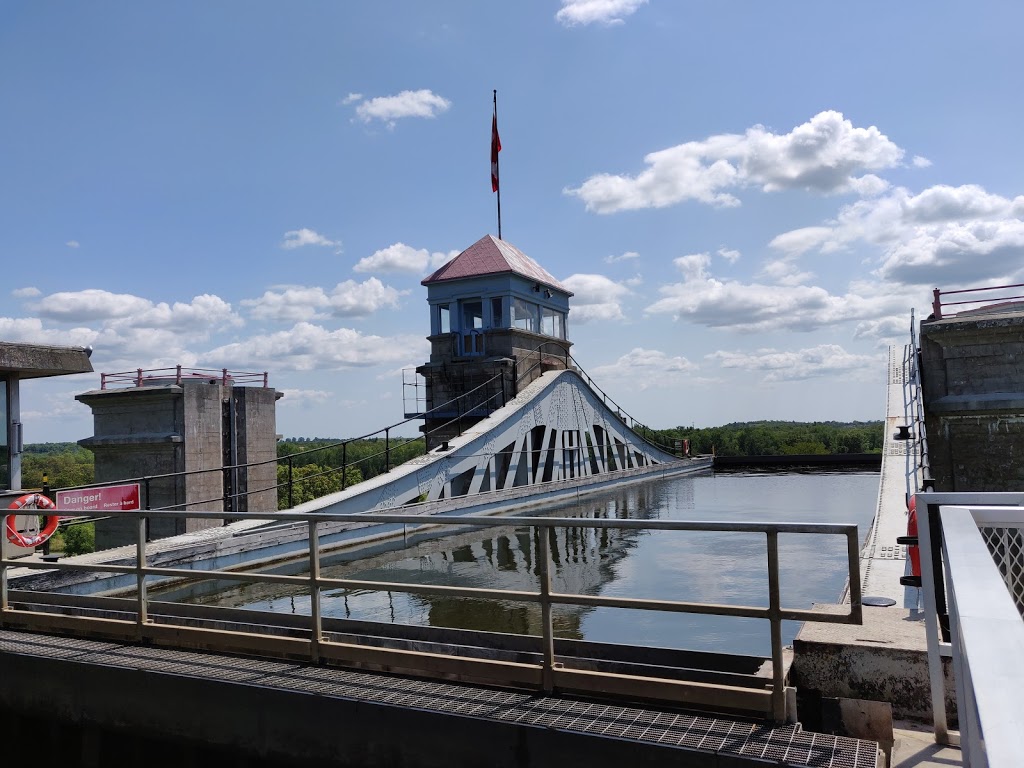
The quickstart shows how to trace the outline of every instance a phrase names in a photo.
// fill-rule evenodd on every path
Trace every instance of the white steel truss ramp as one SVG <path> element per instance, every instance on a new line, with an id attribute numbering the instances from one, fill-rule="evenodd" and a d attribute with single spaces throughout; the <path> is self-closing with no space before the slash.
<path id="1" fill-rule="evenodd" d="M 508 403 L 443 446 L 351 488 L 299 505 L 294 511 L 342 513 L 389 511 L 427 501 L 430 513 L 452 510 L 492 512 L 545 502 L 663 474 L 676 474 L 709 469 L 711 457 L 679 458 L 642 439 L 574 370 L 563 370 L 544 373 Z"/>

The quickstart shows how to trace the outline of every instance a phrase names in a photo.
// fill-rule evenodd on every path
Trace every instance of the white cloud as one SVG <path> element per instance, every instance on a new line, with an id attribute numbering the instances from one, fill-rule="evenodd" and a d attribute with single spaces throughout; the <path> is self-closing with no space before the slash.
<path id="1" fill-rule="evenodd" d="M 193 298 L 190 303 L 176 302 L 172 304 L 161 302 L 139 311 L 128 317 L 115 321 L 114 326 L 122 325 L 136 328 L 167 329 L 179 333 L 195 332 L 204 334 L 212 330 L 243 325 L 243 321 L 232 309 L 231 305 L 216 295 L 204 294 Z"/>
<path id="2" fill-rule="evenodd" d="M 606 25 L 622 24 L 625 17 L 632 15 L 639 7 L 646 4 L 649 0 L 562 0 L 563 7 L 558 11 L 555 18 L 562 24 L 568 27 L 598 23 Z"/>
<path id="3" fill-rule="evenodd" d="M 37 408 L 21 410 L 22 422 L 30 425 L 45 421 L 66 423 L 73 420 L 80 421 L 84 433 L 93 426 L 90 407 L 74 399 L 85 389 L 94 388 L 95 375 L 87 374 L 83 376 L 62 377 L 61 381 L 66 384 L 74 380 L 82 380 L 81 386 L 74 389 L 63 388 L 56 390 L 32 392 L 32 399 Z M 30 434 L 25 439 L 30 440 Z"/>
<path id="4" fill-rule="evenodd" d="M 287 388 L 279 390 L 283 395 L 278 406 L 307 408 L 330 402 L 334 397 L 333 393 L 322 390 L 304 389 L 294 389 Z"/>
<path id="5" fill-rule="evenodd" d="M 398 308 L 400 297 L 408 291 L 399 291 L 382 283 L 379 279 L 372 277 L 360 283 L 350 280 L 337 284 L 329 294 L 322 287 L 285 286 L 277 290 L 267 290 L 261 298 L 241 300 L 241 304 L 250 308 L 251 317 L 257 319 L 291 322 L 322 319 L 330 314 L 341 317 L 351 317 L 366 316 L 386 307 Z"/>
<path id="6" fill-rule="evenodd" d="M 328 296 L 322 287 L 290 286 L 283 286 L 276 290 L 267 290 L 259 299 L 244 299 L 239 302 L 244 307 L 248 307 L 250 316 L 254 319 L 292 322 L 315 319 L 324 317 L 323 309 L 328 305 Z"/>
<path id="7" fill-rule="evenodd" d="M 854 339 L 866 339 L 889 340 L 893 342 L 899 341 L 908 342 L 910 338 L 910 325 L 909 316 L 905 315 L 892 315 L 882 318 L 862 321 L 856 325 L 853 335 Z"/>
<path id="8" fill-rule="evenodd" d="M 117 294 L 101 289 L 86 289 L 74 292 L 60 292 L 52 294 L 39 301 L 35 309 L 40 316 L 64 322 L 95 322 L 138 315 L 151 309 L 153 305 L 152 301 L 128 294 Z"/>
<path id="9" fill-rule="evenodd" d="M 660 288 L 661 298 L 646 308 L 647 314 L 667 314 L 705 327 L 726 328 L 742 332 L 781 330 L 808 331 L 837 323 L 866 319 L 904 310 L 907 305 L 907 297 L 890 291 L 874 291 L 867 285 L 851 286 L 851 291 L 844 296 L 833 296 L 823 287 L 796 285 L 770 285 L 717 279 L 707 272 L 711 258 L 706 254 L 695 254 L 675 259 L 675 264 L 684 274 L 683 282 L 665 285 Z"/>
<path id="10" fill-rule="evenodd" d="M 242 320 L 232 311 L 231 305 L 216 296 L 207 294 L 194 297 L 191 302 L 154 303 L 150 300 L 128 294 L 116 294 L 100 289 L 88 289 L 75 292 L 59 292 L 46 297 L 38 302 L 35 308 L 40 316 L 62 322 L 82 322 L 107 323 L 116 328 L 168 328 L 178 333 L 199 332 L 205 333 L 213 329 L 242 325 Z"/>
<path id="11" fill-rule="evenodd" d="M 720 248 L 716 254 L 731 264 L 735 263 L 741 258 L 741 254 L 738 250 L 732 249 Z"/>
<path id="12" fill-rule="evenodd" d="M 0 317 L 0 337 L 6 341 L 20 343 L 65 346 L 87 346 L 94 343 L 97 337 L 97 333 L 87 328 L 75 328 L 65 331 L 44 328 L 39 318 L 20 318 Z"/>
<path id="13" fill-rule="evenodd" d="M 884 169 L 897 166 L 905 152 L 874 127 L 857 128 L 839 112 L 825 110 L 786 134 L 776 134 L 759 125 L 748 129 L 745 134 L 721 134 L 648 154 L 643 161 L 650 167 L 636 176 L 601 174 L 593 176 L 576 188 L 565 188 L 564 193 L 582 198 L 588 210 L 604 214 L 627 210 L 667 207 L 687 200 L 694 200 L 723 207 L 740 205 L 732 191 L 756 185 L 766 192 L 788 189 L 805 189 L 822 193 L 854 192 L 875 195 L 885 188 L 886 182 L 865 171 Z"/>
<path id="14" fill-rule="evenodd" d="M 631 292 L 627 287 L 604 276 L 595 274 L 574 274 L 562 281 L 563 285 L 575 294 L 571 302 L 570 320 L 575 323 L 585 323 L 595 320 L 621 320 L 625 318 L 621 305 L 622 299 Z"/>
<path id="15" fill-rule="evenodd" d="M 338 284 L 333 290 L 329 298 L 329 304 L 332 314 L 339 317 L 364 316 L 386 307 L 398 308 L 399 297 L 408 293 L 408 291 L 400 291 L 385 285 L 378 278 L 372 277 L 360 283 L 350 280 Z"/>
<path id="16" fill-rule="evenodd" d="M 80 243 L 75 240 L 70 240 L 66 242 L 66 246 L 73 249 L 76 249 L 80 247 Z"/>
<path id="17" fill-rule="evenodd" d="M 389 128 L 394 127 L 396 120 L 409 117 L 426 118 L 433 118 L 449 109 L 452 103 L 428 89 L 413 91 L 405 90 L 396 95 L 373 98 L 362 102 L 356 108 L 356 114 L 365 124 L 377 119 L 385 123 Z"/>
<path id="18" fill-rule="evenodd" d="M 638 259 L 640 255 L 637 252 L 629 251 L 617 256 L 611 255 L 604 257 L 604 263 L 611 264 L 631 260 Z"/>
<path id="19" fill-rule="evenodd" d="M 672 262 L 683 275 L 685 280 L 697 280 L 704 279 L 708 268 L 710 264 L 710 256 L 706 253 L 701 253 L 697 254 L 691 254 L 675 258 Z"/>
<path id="20" fill-rule="evenodd" d="M 912 163 L 914 167 L 921 168 L 926 168 L 931 166 L 932 162 L 927 158 L 917 155 L 912 159 Z"/>
<path id="21" fill-rule="evenodd" d="M 805 284 L 815 277 L 814 272 L 800 271 L 790 259 L 775 259 L 766 262 L 759 273 L 759 277 L 781 285 L 793 286 Z"/>
<path id="22" fill-rule="evenodd" d="M 662 387 L 677 386 L 699 367 L 684 357 L 678 356 L 672 357 L 661 351 L 637 347 L 619 358 L 613 363 L 596 367 L 592 373 L 597 380 L 629 380 L 636 388 L 643 390 L 652 387 Z"/>
<path id="23" fill-rule="evenodd" d="M 343 105 L 348 105 L 355 102 L 363 100 L 363 96 L 361 93 L 351 92 L 347 96 L 339 102 Z"/>
<path id="24" fill-rule="evenodd" d="M 42 291 L 35 287 L 25 287 L 24 288 L 14 289 L 11 293 L 14 298 L 33 298 L 41 295 Z"/>
<path id="25" fill-rule="evenodd" d="M 313 230 L 306 228 L 302 228 L 286 232 L 280 247 L 290 250 L 306 246 L 332 246 L 341 247 L 341 241 L 333 241 L 327 238 Z"/>
<path id="26" fill-rule="evenodd" d="M 439 252 L 432 253 L 424 249 L 417 249 L 400 242 L 374 252 L 371 256 L 363 258 L 353 267 L 353 271 L 362 273 L 373 272 L 422 274 L 429 269 L 434 270 L 458 255 L 459 251 Z"/>
<path id="27" fill-rule="evenodd" d="M 332 330 L 301 321 L 288 330 L 252 337 L 243 341 L 220 346 L 201 355 L 200 362 L 220 367 L 247 369 L 258 367 L 263 369 L 305 371 L 341 370 L 395 362 L 423 356 L 428 352 L 427 343 L 421 336 L 403 336 L 383 337 L 363 334 L 355 330 L 346 328 Z"/>
<path id="28" fill-rule="evenodd" d="M 842 208 L 836 218 L 822 226 L 808 227 L 784 233 L 773 239 L 770 245 L 791 257 L 813 250 L 826 254 L 844 250 L 859 242 L 880 246 L 882 253 L 876 275 L 882 279 L 908 285 L 929 285 L 947 282 L 958 284 L 1012 279 L 1022 274 L 1024 266 L 1024 195 L 1011 199 L 989 193 L 978 185 L 951 186 L 937 185 L 915 195 L 901 187 L 876 200 L 862 200 Z"/>
<path id="29" fill-rule="evenodd" d="M 881 361 L 879 356 L 852 354 L 838 345 L 827 344 L 789 352 L 772 349 L 761 349 L 751 353 L 722 351 L 706 355 L 707 359 L 717 361 L 721 367 L 737 369 L 761 375 L 764 382 L 791 381 L 844 374 L 860 377 L 869 374 L 874 377 Z"/>

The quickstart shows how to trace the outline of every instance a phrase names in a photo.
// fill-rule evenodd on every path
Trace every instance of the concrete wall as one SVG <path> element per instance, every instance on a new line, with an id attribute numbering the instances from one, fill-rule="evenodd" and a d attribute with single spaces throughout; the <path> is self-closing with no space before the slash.
<path id="1" fill-rule="evenodd" d="M 238 473 L 239 492 L 246 494 L 238 498 L 236 510 L 260 512 L 277 510 L 276 417 L 276 400 L 282 395 L 273 389 L 252 387 L 235 387 L 232 391 L 232 403 L 236 410 L 237 464 L 249 464 L 263 462 Z"/>
<path id="2" fill-rule="evenodd" d="M 184 413 L 180 386 L 167 385 L 125 389 L 95 390 L 75 397 L 93 410 L 94 435 L 78 442 L 94 453 L 95 483 L 114 482 L 126 479 L 171 474 L 184 471 Z M 149 485 L 140 488 L 142 506 L 154 508 L 171 507 L 181 504 L 185 498 L 184 481 L 179 478 L 153 480 Z M 130 518 L 118 517 L 96 523 L 96 547 L 102 549 L 135 542 L 137 534 L 135 523 Z M 151 522 L 149 534 L 153 539 L 184 533 L 184 521 L 167 519 Z"/>
<path id="3" fill-rule="evenodd" d="M 920 323 L 921 369 L 930 467 L 936 491 L 1016 491 L 1024 488 L 1024 311 L 995 314 L 966 314 Z"/>
<path id="4" fill-rule="evenodd" d="M 276 511 L 276 430 L 275 403 L 279 395 L 276 390 L 259 387 L 233 387 L 218 380 L 202 378 L 83 393 L 76 398 L 93 409 L 95 435 L 79 442 L 95 454 L 95 482 L 106 482 L 147 477 L 155 478 L 141 488 L 143 508 L 189 508 L 207 511 L 224 509 L 225 488 L 235 483 L 242 494 L 251 489 L 261 491 L 249 498 L 239 497 L 237 511 Z M 97 549 L 134 543 L 137 533 L 133 520 L 121 517 L 96 523 Z M 215 519 L 151 520 L 148 537 L 156 539 L 221 525 L 223 521 Z M 258 461 L 269 462 L 259 467 L 227 473 L 223 467 Z M 155 477 L 185 472 L 191 473 L 183 477 Z M 235 450 L 230 449 L 232 429 L 235 435 Z"/>

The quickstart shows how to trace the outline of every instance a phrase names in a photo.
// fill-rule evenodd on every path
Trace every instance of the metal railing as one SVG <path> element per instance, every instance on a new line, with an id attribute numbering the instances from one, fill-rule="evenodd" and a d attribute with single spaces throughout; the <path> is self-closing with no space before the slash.
<path id="1" fill-rule="evenodd" d="M 942 301 L 942 296 L 973 294 L 990 291 L 1006 291 L 1012 289 L 1024 288 L 1024 284 L 1010 284 L 1005 285 L 947 291 L 942 291 L 937 288 L 933 289 L 933 298 L 932 309 L 933 315 L 936 320 L 943 318 L 943 307 L 959 306 L 971 304 L 976 305 L 989 303 L 994 299 L 988 297 L 976 298 L 959 301 Z M 995 301 L 1000 303 L 1024 299 L 1024 295 L 1008 295 L 995 297 Z M 990 307 L 997 310 L 999 303 Z"/>
<path id="2" fill-rule="evenodd" d="M 1024 750 L 1024 734 L 1019 727 L 1020 691 L 1024 689 L 1024 622 L 1013 597 L 1024 593 L 1024 563 L 1020 550 L 1024 525 L 1024 493 L 924 492 L 916 496 L 933 723 L 936 740 L 942 743 L 960 743 L 965 766 L 1003 768 L 1018 765 Z M 945 697 L 944 657 L 952 659 L 960 737 L 951 735 Z M 1012 533 L 1016 548 L 1001 551 L 998 544 L 993 544 L 985 529 Z"/>
<path id="3" fill-rule="evenodd" d="M 171 380 L 179 386 L 184 380 L 207 380 L 220 383 L 224 385 L 230 384 L 235 385 L 258 384 L 264 388 L 268 388 L 268 372 L 248 372 L 230 371 L 226 369 L 186 368 L 179 365 L 173 368 L 151 369 L 146 370 L 139 368 L 133 371 L 106 373 L 101 373 L 101 390 L 108 389 L 111 385 L 128 387 L 130 386 L 141 387 L 149 383 Z"/>
<path id="4" fill-rule="evenodd" d="M 906 500 L 909 504 L 911 495 L 933 488 L 929 461 L 920 366 L 920 352 L 913 309 L 910 324 L 910 343 L 904 347 L 903 368 L 903 396 L 905 435 L 899 436 L 906 441 L 906 457 L 905 464 L 906 486 Z"/>
<path id="5" fill-rule="evenodd" d="M 781 723 L 787 719 L 782 630 L 783 620 L 861 624 L 858 526 L 851 524 L 818 524 L 565 518 L 466 516 L 374 515 L 371 524 L 364 514 L 284 513 L 246 514 L 244 518 L 301 521 L 308 527 L 308 576 L 247 572 L 237 570 L 158 567 L 147 564 L 146 520 L 160 516 L 183 517 L 181 512 L 115 513 L 135 518 L 137 527 L 134 564 L 62 561 L 57 563 L 0 559 L 0 627 L 109 637 L 124 641 L 299 658 L 312 663 L 365 666 L 413 674 L 538 689 L 668 700 L 677 704 L 754 711 Z M 555 592 L 552 588 L 552 539 L 556 528 L 625 529 L 652 531 L 745 533 L 764 535 L 768 588 L 768 605 L 742 605 Z M 645 668 L 643 675 L 606 674 L 555 656 L 554 606 L 582 606 L 762 619 L 769 622 L 772 670 L 771 685 L 737 686 L 655 677 Z M 325 578 L 321 572 L 321 535 L 333 524 L 369 525 L 391 526 L 397 537 L 422 526 L 529 527 L 538 546 L 537 589 L 472 588 L 384 581 Z M 540 636 L 535 636 L 539 663 L 499 661 L 459 647 L 449 655 L 354 644 L 350 636 L 335 641 L 323 627 L 322 593 L 328 589 L 353 589 L 539 604 L 541 616 Z M 213 580 L 240 583 L 271 583 L 306 589 L 310 615 L 301 637 L 269 633 L 266 620 L 244 628 L 221 629 L 173 622 L 147 595 L 151 580 L 182 582 Z M 839 535 L 845 538 L 850 602 L 831 611 L 790 608 L 781 604 L 779 536 L 785 534 Z M 48 591 L 48 605 L 33 600 L 32 592 L 10 590 L 7 572 L 11 567 L 135 576 L 133 615 L 81 615 L 70 610 L 72 595 L 66 607 Z M 217 513 L 186 513 L 192 517 L 213 517 Z"/>
<path id="6" fill-rule="evenodd" d="M 550 341 L 542 344 L 528 354 L 525 362 L 535 355 L 539 359 L 521 373 L 517 373 L 516 387 L 518 392 L 520 382 L 529 377 L 544 364 L 544 355 L 542 350 L 550 346 L 554 346 L 562 352 L 565 365 L 567 369 L 572 368 L 587 383 L 590 388 L 600 395 L 605 406 L 614 411 L 620 420 L 648 444 L 662 451 L 675 455 L 675 448 L 659 442 L 654 438 L 655 433 L 651 428 L 640 422 L 629 414 L 596 383 L 571 354 L 564 342 Z M 534 376 L 528 380 L 533 381 Z"/>

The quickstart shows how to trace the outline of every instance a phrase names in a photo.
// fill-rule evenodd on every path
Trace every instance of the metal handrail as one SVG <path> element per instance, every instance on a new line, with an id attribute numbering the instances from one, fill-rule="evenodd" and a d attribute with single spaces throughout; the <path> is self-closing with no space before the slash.
<path id="1" fill-rule="evenodd" d="M 517 376 L 516 385 L 518 390 L 519 383 L 529 374 L 543 365 L 542 349 L 549 345 L 559 346 L 564 354 L 567 370 L 570 361 L 579 375 L 583 378 L 590 388 L 601 395 L 603 402 L 607 406 L 611 403 L 620 419 L 646 443 L 663 451 L 674 455 L 674 448 L 651 439 L 647 434 L 637 430 L 643 430 L 649 433 L 651 429 L 637 420 L 627 412 L 601 388 L 570 353 L 567 346 L 561 346 L 565 342 L 557 341 L 546 341 L 533 350 L 528 355 L 538 354 L 538 361 Z"/>
<path id="2" fill-rule="evenodd" d="M 933 300 L 932 307 L 934 319 L 943 319 L 942 306 L 955 306 L 969 304 L 977 304 L 989 300 L 980 298 L 966 301 L 944 302 L 940 299 L 943 295 L 964 294 L 1024 287 L 1024 283 L 1020 284 L 1014 284 L 976 288 L 942 291 L 938 288 L 933 288 Z M 1024 295 L 997 297 L 1001 300 L 1006 301 L 1024 299 Z"/>
<path id="3" fill-rule="evenodd" d="M 107 389 L 109 384 L 116 383 L 139 387 L 143 386 L 146 379 L 165 379 L 173 377 L 177 385 L 182 384 L 183 376 L 215 380 L 219 379 L 221 384 L 231 383 L 235 385 L 258 383 L 264 388 L 268 388 L 268 372 L 252 372 L 230 371 L 226 368 L 217 369 L 199 368 L 184 368 L 180 364 L 172 368 L 146 369 L 139 368 L 133 371 L 106 373 L 101 373 L 101 390 Z"/>
<path id="4" fill-rule="evenodd" d="M 446 677 L 472 666 L 471 678 L 489 671 L 512 676 L 500 682 L 531 684 L 547 692 L 574 689 L 595 692 L 604 690 L 601 673 L 565 668 L 553 657 L 554 629 L 551 607 L 558 604 L 765 619 L 769 621 L 772 665 L 771 690 L 734 689 L 728 694 L 721 687 L 665 680 L 655 683 L 648 677 L 637 678 L 636 695 L 656 698 L 660 691 L 683 697 L 681 702 L 693 703 L 711 692 L 718 705 L 767 704 L 763 711 L 779 723 L 787 719 L 781 622 L 805 621 L 862 624 L 857 525 L 853 524 L 824 524 L 568 518 L 467 516 L 445 517 L 443 522 L 413 514 L 374 514 L 374 524 L 401 525 L 405 537 L 409 526 L 531 527 L 540 547 L 538 562 L 539 587 L 536 591 L 454 587 L 397 582 L 324 578 L 319 570 L 322 526 L 329 523 L 353 523 L 365 526 L 370 519 L 364 514 L 245 513 L 241 519 L 302 521 L 308 525 L 309 575 L 305 576 L 245 572 L 240 570 L 167 568 L 148 565 L 145 532 L 149 518 L 170 517 L 217 518 L 218 512 L 115 512 L 112 516 L 128 515 L 137 521 L 135 565 L 91 562 L 46 562 L 0 559 L 0 626 L 112 635 L 128 641 L 197 644 L 214 651 L 228 646 L 232 651 L 264 652 L 273 644 L 267 635 L 249 627 L 229 631 L 175 625 L 171 633 L 153 621 L 147 579 L 160 576 L 163 580 L 257 582 L 307 586 L 310 605 L 307 643 L 289 643 L 289 653 L 305 652 L 309 661 L 353 662 L 350 641 L 336 643 L 324 633 L 320 598 L 324 589 L 363 589 L 535 603 L 542 608 L 541 661 L 532 674 L 522 672 L 523 664 L 503 665 L 481 660 L 475 665 L 456 650 L 449 667 L 439 666 L 434 653 L 416 673 Z M 765 534 L 769 600 L 767 606 L 723 604 L 553 592 L 550 579 L 551 562 L 550 537 L 555 528 L 621 529 L 702 532 L 758 533 Z M 135 575 L 135 620 L 73 616 L 60 609 L 45 613 L 39 605 L 27 610 L 14 607 L 11 602 L 25 602 L 24 596 L 12 601 L 7 572 L 10 567 Z M 781 600 L 778 535 L 795 533 L 845 536 L 851 595 L 846 613 L 783 607 Z M 385 668 L 396 662 L 391 657 L 400 653 L 403 668 L 415 663 L 417 656 L 383 648 L 362 649 L 357 656 L 359 662 L 371 657 Z"/>
<path id="5" fill-rule="evenodd" d="M 966 522 L 965 509 L 973 519 L 968 524 L 977 528 L 986 510 L 992 510 L 1005 527 L 1008 516 L 1016 518 L 1018 528 L 1024 520 L 1024 492 L 938 492 L 930 491 L 916 495 L 925 622 L 933 731 L 937 742 L 949 744 L 957 742 L 950 734 L 946 705 L 943 658 L 953 658 L 958 702 L 958 718 L 962 731 L 964 721 L 977 715 L 970 705 L 960 708 L 965 696 L 995 696 L 1019 689 L 1015 682 L 1020 676 L 1019 664 L 1024 648 L 1015 654 L 1006 644 L 995 654 L 989 654 L 988 662 L 998 665 L 998 681 L 990 677 L 975 681 L 967 668 L 958 668 L 965 660 L 955 658 L 960 651 L 956 637 L 958 623 L 964 620 L 958 609 L 975 624 L 996 635 L 1022 619 L 1015 609 L 1004 611 L 1009 621 L 997 621 L 993 611 L 999 590 L 1006 594 L 1006 584 L 1002 583 L 991 555 L 979 565 L 963 558 L 962 554 L 975 546 L 970 541 L 974 534 L 956 523 L 957 514 Z M 956 581 L 971 581 L 980 576 L 989 583 L 966 598 L 964 591 L 957 592 Z M 984 754 L 976 754 L 969 764 L 986 765 Z M 1019 752 L 1009 762 L 991 763 L 1000 767 L 1014 765 Z M 1020 736 L 1020 730 L 1012 734 L 993 732 L 993 737 Z M 1010 704 L 1006 713 L 1016 713 L 1017 709 Z M 1016 677 L 1009 674 L 1011 663 L 1016 671 Z M 986 651 L 975 646 L 974 653 Z M 960 689 L 964 684 L 972 690 Z"/>
<path id="6" fill-rule="evenodd" d="M 911 496 L 933 485 L 930 470 L 920 367 L 920 350 L 916 333 L 914 313 L 912 309 L 910 325 L 910 343 L 904 347 L 903 368 L 903 389 L 904 423 L 910 432 L 905 457 L 906 495 L 905 500 L 908 504 Z"/>

